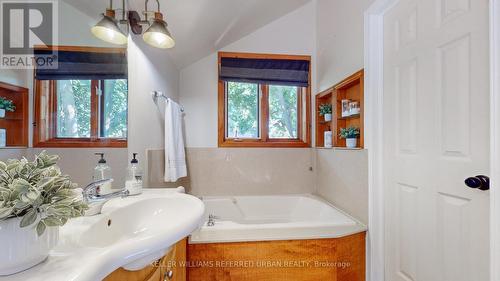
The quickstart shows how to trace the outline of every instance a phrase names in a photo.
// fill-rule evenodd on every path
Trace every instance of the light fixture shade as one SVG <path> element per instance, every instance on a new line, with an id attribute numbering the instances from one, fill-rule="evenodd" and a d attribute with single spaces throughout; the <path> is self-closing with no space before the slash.
<path id="1" fill-rule="evenodd" d="M 167 27 L 167 23 L 160 19 L 155 19 L 153 23 L 146 31 L 143 35 L 143 38 L 145 42 L 154 47 L 166 49 L 175 47 L 175 42 L 169 31 Z"/>
<path id="2" fill-rule="evenodd" d="M 123 45 L 127 44 L 127 36 L 122 32 L 117 23 L 115 19 L 109 16 L 104 15 L 103 19 L 96 24 L 95 26 L 90 29 L 93 35 L 102 40 L 106 42 L 114 44 Z"/>

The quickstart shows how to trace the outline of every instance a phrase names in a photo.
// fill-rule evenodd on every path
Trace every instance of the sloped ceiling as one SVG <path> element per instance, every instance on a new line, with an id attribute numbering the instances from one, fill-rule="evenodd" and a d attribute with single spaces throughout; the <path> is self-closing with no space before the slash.
<path id="1" fill-rule="evenodd" d="M 172 33 L 176 41 L 176 47 L 166 51 L 180 69 L 247 35 L 273 21 L 297 9 L 311 0 L 160 0 L 161 9 Z M 110 1 L 103 0 L 63 0 L 82 12 L 98 20 L 100 14 L 104 12 Z M 126 0 L 128 9 L 136 10 L 140 12 L 144 11 L 144 0 Z M 157 9 L 155 0 L 149 0 L 149 10 Z M 121 8 L 121 1 L 114 0 L 113 4 L 115 9 Z"/>

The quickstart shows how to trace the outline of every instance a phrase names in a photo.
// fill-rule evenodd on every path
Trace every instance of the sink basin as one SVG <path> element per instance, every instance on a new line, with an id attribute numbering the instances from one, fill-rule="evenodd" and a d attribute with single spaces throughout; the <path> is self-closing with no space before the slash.
<path id="1" fill-rule="evenodd" d="M 162 256 L 168 251 L 169 247 L 190 234 L 203 222 L 204 205 L 198 198 L 170 189 L 146 189 L 144 193 L 138 196 L 112 199 L 105 204 L 100 215 L 89 217 L 83 217 L 71 220 L 60 229 L 60 238 L 59 243 L 49 255 L 48 259 L 39 265 L 28 270 L 11 276 L 0 277 L 0 281 L 7 280 L 28 280 L 75 281 L 100 280 L 118 268 L 123 267 L 129 270 L 138 270 Z"/>
<path id="2" fill-rule="evenodd" d="M 97 247 L 106 247 L 116 243 L 132 239 L 140 239 L 150 237 L 158 234 L 170 229 L 174 232 L 177 219 L 174 214 L 190 213 L 190 205 L 185 202 L 186 197 L 177 197 L 151 198 L 135 202 L 123 208 L 119 208 L 109 212 L 103 212 L 99 220 L 95 222 L 92 226 L 81 235 L 80 244 L 84 246 Z M 171 212 L 175 209 L 175 213 Z"/>

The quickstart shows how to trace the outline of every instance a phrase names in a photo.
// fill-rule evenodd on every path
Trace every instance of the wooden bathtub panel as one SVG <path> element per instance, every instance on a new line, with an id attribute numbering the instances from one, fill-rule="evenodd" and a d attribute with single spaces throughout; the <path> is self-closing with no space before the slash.
<path id="1" fill-rule="evenodd" d="M 189 244 L 187 254 L 189 265 L 187 269 L 188 281 L 311 281 L 365 281 L 365 232 L 345 237 L 334 239 L 326 239 L 279 241 L 224 243 L 200 244 Z M 256 265 L 260 261 L 278 261 L 309 262 L 309 266 L 287 267 L 274 266 L 266 267 Z M 345 268 L 340 268 L 332 265 L 324 267 L 314 265 L 316 261 L 347 262 L 351 265 Z M 218 261 L 248 261 L 247 266 L 241 266 L 225 267 L 216 263 Z M 205 262 L 206 266 L 202 266 L 199 262 Z"/>

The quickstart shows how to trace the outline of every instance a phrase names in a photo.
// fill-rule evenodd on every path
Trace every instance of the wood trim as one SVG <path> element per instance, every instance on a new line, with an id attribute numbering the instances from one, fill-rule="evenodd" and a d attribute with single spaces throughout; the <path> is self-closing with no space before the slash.
<path id="1" fill-rule="evenodd" d="M 55 81 L 50 81 L 49 84 L 49 111 L 48 116 L 49 122 L 52 126 L 49 128 L 50 132 L 49 138 L 55 137 L 57 134 L 57 101 L 58 103 L 57 94 L 57 82 Z"/>
<path id="2" fill-rule="evenodd" d="M 38 129 L 40 125 L 40 102 L 41 102 L 38 94 L 40 90 L 40 81 L 33 79 L 33 124 L 32 122 L 33 130 L 33 146 L 36 147 L 40 141 L 41 138 L 40 133 L 40 129 Z M 35 77 L 35 71 L 33 71 L 33 77 Z"/>
<path id="3" fill-rule="evenodd" d="M 271 148 L 307 148 L 311 146 L 304 142 L 298 141 L 294 142 L 290 141 L 287 142 L 273 141 L 264 142 L 260 141 L 234 141 L 228 140 L 224 142 L 218 147 L 229 148 L 245 148 L 243 147 L 252 148 L 266 148 L 264 147 Z"/>
<path id="4" fill-rule="evenodd" d="M 304 93 L 302 88 L 298 88 L 297 96 L 297 136 L 298 140 L 303 139 L 303 132 L 304 124 L 303 119 L 305 113 L 305 117 L 308 114 L 303 112 L 303 93 Z"/>
<path id="5" fill-rule="evenodd" d="M 6 89 L 11 91 L 20 92 L 27 92 L 30 90 L 27 88 L 23 87 L 7 83 L 3 82 L 0 82 L 0 88 Z"/>
<path id="6" fill-rule="evenodd" d="M 305 121 L 306 125 L 306 136 L 303 136 L 306 144 L 307 144 L 307 147 L 311 147 L 311 136 L 312 128 L 311 107 L 311 100 L 312 84 L 311 86 L 312 80 L 312 75 L 310 71 L 309 80 L 309 85 L 306 89 L 305 97 L 306 101 L 306 117 Z"/>
<path id="7" fill-rule="evenodd" d="M 299 89 L 298 95 L 305 92 L 305 97 L 306 109 L 304 113 L 301 106 L 299 106 L 298 126 L 297 130 L 299 139 L 270 139 L 268 135 L 269 114 L 268 101 L 268 91 L 269 87 L 266 85 L 261 85 L 260 106 L 261 104 L 260 121 L 260 139 L 226 139 L 226 107 L 225 103 L 226 95 L 224 81 L 218 80 L 218 147 L 247 147 L 251 148 L 262 147 L 283 147 L 298 148 L 311 147 L 311 91 L 312 71 L 309 71 L 309 86 L 306 88 Z M 311 62 L 311 56 L 297 55 L 270 54 L 248 53 L 223 52 L 219 52 L 218 56 L 217 73 L 219 73 L 221 61 L 222 57 L 239 58 L 270 59 L 305 60 Z M 302 120 L 305 113 L 306 133 L 303 137 Z"/>
<path id="8" fill-rule="evenodd" d="M 329 239 L 241 242 L 197 244 L 188 244 L 187 253 L 187 259 L 189 266 L 187 270 L 188 281 L 204 281 L 208 280 L 227 281 L 252 281 L 256 280 L 279 281 L 285 280 L 304 281 L 316 281 L 320 280 L 329 281 L 364 281 L 366 264 L 365 257 L 366 252 L 365 233 L 364 232 L 340 238 Z M 210 266 L 211 262 L 215 266 Z"/>
<path id="9" fill-rule="evenodd" d="M 41 50 L 62 51 L 84 52 L 103 53 L 121 53 L 126 54 L 127 52 L 127 48 L 114 48 L 102 47 L 80 46 L 43 46 L 38 45 L 34 46 L 35 51 L 36 50 Z"/>
<path id="10" fill-rule="evenodd" d="M 99 136 L 99 120 L 100 116 L 99 111 L 99 98 L 98 93 L 99 81 L 92 80 L 90 85 L 91 89 L 91 119 L 90 126 L 91 126 L 90 130 L 91 140 L 94 141 L 98 140 Z"/>
<path id="11" fill-rule="evenodd" d="M 224 147 L 226 140 L 225 141 L 226 130 L 225 117 L 226 113 L 225 98 L 225 91 L 224 82 L 219 80 L 218 83 L 218 146 L 220 147 Z"/>
<path id="12" fill-rule="evenodd" d="M 269 101 L 268 103 L 269 97 L 269 86 L 267 85 L 260 85 L 260 101 L 261 107 L 260 118 L 261 122 L 260 127 L 260 137 L 262 142 L 265 142 L 269 141 Z"/>
<path id="13" fill-rule="evenodd" d="M 93 140 L 89 138 L 69 139 L 55 138 L 44 141 L 40 141 L 36 142 L 33 146 L 37 148 L 89 148 L 96 147 L 119 148 L 126 148 L 128 144 L 127 145 L 127 140 L 119 139 L 99 139 Z"/>
<path id="14" fill-rule="evenodd" d="M 352 84 L 355 83 L 357 83 L 364 75 L 364 69 L 362 69 L 356 72 L 344 79 L 339 83 L 334 86 L 334 90 L 336 90 L 347 87 Z"/>

